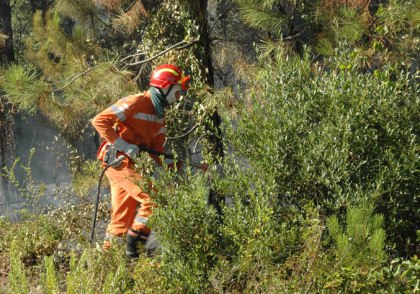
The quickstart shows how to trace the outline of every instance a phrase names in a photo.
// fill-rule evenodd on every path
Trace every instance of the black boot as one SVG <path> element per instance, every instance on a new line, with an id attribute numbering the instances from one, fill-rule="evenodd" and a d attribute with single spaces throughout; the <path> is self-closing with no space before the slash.
<path id="1" fill-rule="evenodd" d="M 125 251 L 126 256 L 130 259 L 137 259 L 139 256 L 138 250 L 139 238 L 138 236 L 133 236 L 129 234 L 127 234 L 126 239 L 126 253 Z"/>
<path id="2" fill-rule="evenodd" d="M 139 256 L 138 249 L 139 251 L 139 244 L 142 243 L 146 243 L 148 236 L 144 232 L 138 231 L 135 230 L 130 228 L 129 230 L 133 234 L 127 233 L 126 238 L 126 256 L 131 259 L 137 259 Z"/>

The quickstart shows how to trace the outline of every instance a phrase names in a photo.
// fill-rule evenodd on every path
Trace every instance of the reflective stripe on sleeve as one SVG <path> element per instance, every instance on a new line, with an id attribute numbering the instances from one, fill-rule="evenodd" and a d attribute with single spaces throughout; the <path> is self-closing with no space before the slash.
<path id="1" fill-rule="evenodd" d="M 161 134 L 165 134 L 166 132 L 166 127 L 162 127 L 155 135 L 155 137 Z"/>
<path id="2" fill-rule="evenodd" d="M 141 112 L 137 113 L 132 117 L 137 119 L 144 120 L 159 123 L 163 123 L 164 121 L 164 119 L 157 116 L 157 115 L 152 114 L 140 113 Z"/>
<path id="3" fill-rule="evenodd" d="M 111 106 L 111 109 L 120 121 L 125 121 L 126 119 L 125 113 L 124 112 L 126 108 L 125 108 L 122 106 L 116 106 L 115 104 Z M 127 107 L 128 109 L 128 104 Z"/>

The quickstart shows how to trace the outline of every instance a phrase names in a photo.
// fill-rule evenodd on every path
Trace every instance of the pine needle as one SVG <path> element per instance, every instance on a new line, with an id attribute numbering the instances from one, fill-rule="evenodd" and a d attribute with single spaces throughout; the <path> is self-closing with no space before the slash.
<path id="1" fill-rule="evenodd" d="M 128 11 L 121 10 L 119 14 L 113 22 L 113 26 L 118 30 L 120 30 L 128 34 L 130 34 L 134 32 L 141 22 L 142 22 L 143 18 L 147 18 L 149 15 L 142 2 L 139 0 L 134 4 L 132 5 Z"/>

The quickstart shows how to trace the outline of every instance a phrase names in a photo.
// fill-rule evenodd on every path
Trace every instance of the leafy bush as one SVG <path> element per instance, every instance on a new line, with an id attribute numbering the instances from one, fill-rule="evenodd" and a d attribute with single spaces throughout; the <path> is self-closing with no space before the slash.
<path id="1" fill-rule="evenodd" d="M 22 223 L 12 225 L 9 221 L 2 220 L 0 224 L 1 228 L 1 240 L 0 246 L 2 253 L 8 252 L 6 253 L 13 254 L 8 250 L 14 242 L 20 246 L 16 250 L 24 263 L 28 265 L 36 264 L 39 260 L 39 257 L 52 254 L 58 244 L 63 237 L 63 231 L 50 219 L 46 216 L 41 215 L 36 217 L 28 213 L 22 213 Z"/>
<path id="2" fill-rule="evenodd" d="M 349 205 L 367 198 L 377 206 L 376 211 L 384 214 L 388 236 L 399 246 L 399 251 L 404 250 L 406 242 L 413 241 L 419 224 L 419 205 L 417 155 L 419 121 L 417 117 L 419 110 L 418 90 L 407 73 L 388 70 L 371 74 L 361 74 L 352 66 L 342 68 L 340 64 L 351 64 L 352 58 L 344 56 L 330 63 L 342 69 L 325 71 L 313 66 L 307 57 L 303 59 L 280 56 L 276 61 L 265 60 L 264 68 L 254 72 L 253 81 L 244 100 L 244 105 L 237 121 L 226 126 L 226 137 L 232 151 L 246 161 L 251 170 L 274 184 L 273 192 L 281 199 L 289 200 L 301 207 L 305 203 L 313 201 L 322 208 L 324 214 L 339 213 Z"/>

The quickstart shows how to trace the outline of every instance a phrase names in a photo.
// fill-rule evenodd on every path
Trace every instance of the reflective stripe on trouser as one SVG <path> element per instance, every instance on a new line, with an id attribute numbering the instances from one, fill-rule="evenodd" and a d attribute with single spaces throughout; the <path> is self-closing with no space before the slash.
<path id="1" fill-rule="evenodd" d="M 143 192 L 139 186 L 142 181 L 142 176 L 134 170 L 133 166 L 126 159 L 117 168 L 111 167 L 106 171 L 106 175 L 109 180 L 111 187 L 111 195 L 112 211 L 110 224 L 108 225 L 107 232 L 113 235 L 119 236 L 123 236 L 129 227 L 139 231 L 149 231 L 146 225 L 147 218 L 151 216 L 153 206 L 149 195 Z M 137 205 L 140 202 L 140 207 L 137 213 L 137 217 L 142 218 L 146 221 L 135 222 Z"/>

